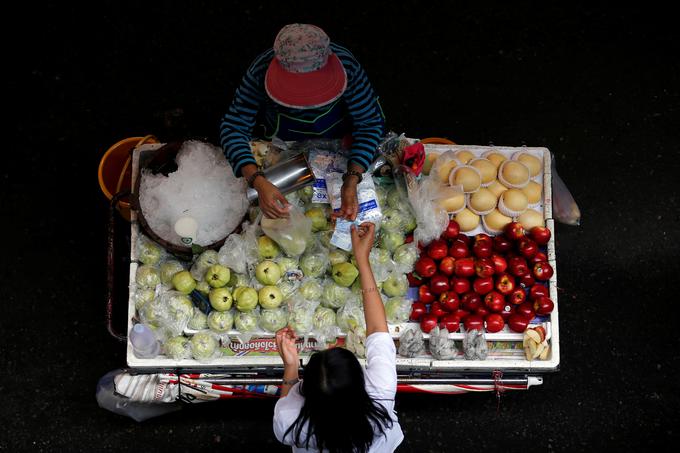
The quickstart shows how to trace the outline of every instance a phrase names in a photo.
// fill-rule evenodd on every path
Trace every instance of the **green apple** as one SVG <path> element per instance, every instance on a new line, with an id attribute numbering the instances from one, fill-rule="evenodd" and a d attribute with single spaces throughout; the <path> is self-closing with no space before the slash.
<path id="1" fill-rule="evenodd" d="M 233 297 L 230 291 L 225 287 L 220 288 L 215 288 L 210 291 L 209 296 L 209 300 L 211 305 L 215 310 L 220 311 L 226 311 L 230 309 L 233 301 Z"/>
<path id="2" fill-rule="evenodd" d="M 172 279 L 172 283 L 174 288 L 178 291 L 184 294 L 188 294 L 192 292 L 196 287 L 197 283 L 194 279 L 189 271 L 182 271 L 175 274 Z"/>
<path id="3" fill-rule="evenodd" d="M 229 282 L 230 278 L 230 270 L 226 267 L 219 264 L 211 265 L 206 272 L 204 279 L 211 287 L 216 288 L 223 287 Z"/>
<path id="4" fill-rule="evenodd" d="M 163 263 L 160 267 L 160 274 L 161 282 L 166 285 L 170 285 L 173 277 L 177 273 L 185 270 L 183 266 L 179 261 L 175 260 L 170 260 Z"/>
<path id="5" fill-rule="evenodd" d="M 357 268 L 351 263 L 343 262 L 332 266 L 331 274 L 334 281 L 339 285 L 345 287 L 350 287 L 357 277 L 359 273 Z"/>
<path id="6" fill-rule="evenodd" d="M 384 294 L 390 297 L 397 297 L 404 296 L 408 289 L 408 280 L 404 274 L 399 275 L 391 274 L 390 275 L 383 284 L 383 289 Z"/>
<path id="7" fill-rule="evenodd" d="M 206 296 L 207 296 L 212 289 L 212 288 L 206 281 L 202 280 L 197 282 L 196 289 L 198 291 L 202 294 Z"/>
<path id="8" fill-rule="evenodd" d="M 256 290 L 252 288 L 248 287 L 238 287 L 234 292 L 233 296 L 236 303 L 236 307 L 238 311 L 244 312 L 251 311 L 257 306 L 258 302 L 258 294 Z"/>
<path id="9" fill-rule="evenodd" d="M 257 265 L 256 270 L 256 277 L 258 281 L 264 285 L 274 285 L 280 280 L 281 276 L 281 272 L 279 266 L 274 262 L 269 260 L 265 260 Z"/>
<path id="10" fill-rule="evenodd" d="M 160 261 L 161 257 L 161 248 L 156 244 L 150 240 L 145 237 L 141 237 L 139 243 L 138 257 L 139 261 L 146 265 L 156 265 Z"/>
<path id="11" fill-rule="evenodd" d="M 193 336 L 190 342 L 191 344 L 192 355 L 195 360 L 206 360 L 215 356 L 217 352 L 219 343 L 214 333 L 207 331 L 202 331 L 193 335 Z"/>
<path id="12" fill-rule="evenodd" d="M 263 308 L 267 309 L 271 309 L 278 308 L 281 304 L 283 300 L 283 295 L 281 291 L 278 287 L 268 285 L 261 288 L 258 294 L 259 303 Z"/>
<path id="13" fill-rule="evenodd" d="M 210 329 L 214 331 L 219 333 L 223 333 L 228 331 L 233 327 L 234 318 L 231 312 L 227 311 L 211 311 L 207 318 L 207 324 Z"/>
<path id="14" fill-rule="evenodd" d="M 280 249 L 277 243 L 267 236 L 260 236 L 257 241 L 258 243 L 258 254 L 261 259 L 265 259 L 270 260 L 275 258 L 280 255 Z"/>
<path id="15" fill-rule="evenodd" d="M 140 288 L 145 288 L 152 289 L 156 287 L 161 282 L 160 278 L 160 274 L 158 269 L 149 265 L 142 265 L 137 268 L 135 277 L 135 281 Z"/>
<path id="16" fill-rule="evenodd" d="M 321 207 L 312 207 L 305 212 L 305 216 L 312 220 L 312 231 L 315 232 L 327 229 L 328 223 L 325 210 Z"/>
<path id="17" fill-rule="evenodd" d="M 391 252 L 393 252 L 395 249 L 404 244 L 405 240 L 404 236 L 401 232 L 389 231 L 381 231 L 381 247 Z"/>
<path id="18" fill-rule="evenodd" d="M 331 265 L 342 263 L 349 261 L 349 255 L 345 251 L 339 250 L 334 250 L 329 253 L 329 260 Z"/>

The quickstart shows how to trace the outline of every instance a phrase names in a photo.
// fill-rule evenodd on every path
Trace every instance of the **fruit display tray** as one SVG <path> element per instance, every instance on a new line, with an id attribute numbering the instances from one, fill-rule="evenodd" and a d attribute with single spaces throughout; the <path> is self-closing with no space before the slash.
<path id="1" fill-rule="evenodd" d="M 499 333 L 487 333 L 486 338 L 489 343 L 489 354 L 486 360 L 466 360 L 461 352 L 454 360 L 436 360 L 429 356 L 411 358 L 397 357 L 397 368 L 400 373 L 423 373 L 448 375 L 468 372 L 474 374 L 501 371 L 505 373 L 537 373 L 558 371 L 560 360 L 557 283 L 557 270 L 555 257 L 555 231 L 552 216 L 550 152 L 545 148 L 486 146 L 438 145 L 426 144 L 425 149 L 427 153 L 441 153 L 447 151 L 468 150 L 477 156 L 492 149 L 509 156 L 518 151 L 525 151 L 542 158 L 544 165 L 540 177 L 543 184 L 543 197 L 541 208 L 547 227 L 553 232 L 547 247 L 548 260 L 555 272 L 548 283 L 550 296 L 556 306 L 549 316 L 535 319 L 529 327 L 541 324 L 546 330 L 551 348 L 548 360 L 526 360 L 522 346 L 523 334 L 510 331 L 507 326 Z M 281 360 L 276 352 L 272 335 L 263 333 L 240 345 L 237 339 L 223 349 L 224 355 L 207 363 L 190 359 L 174 360 L 161 355 L 152 359 L 140 359 L 134 355 L 131 343 L 127 341 L 127 366 L 140 372 L 178 371 L 183 372 L 217 371 L 224 372 L 234 371 L 260 373 L 282 368 Z M 131 245 L 128 305 L 128 332 L 132 329 L 135 312 L 134 300 L 135 292 L 134 278 L 138 267 L 136 245 L 141 232 L 136 211 L 131 210 Z M 144 160 L 144 154 L 159 148 L 162 144 L 140 146 L 133 154 L 132 167 L 133 188 L 139 173 L 140 159 Z M 400 334 L 411 322 L 400 325 L 390 325 L 390 331 L 396 343 Z M 463 327 L 460 332 L 452 333 L 449 337 L 455 340 L 458 347 L 462 351 Z M 312 340 L 312 347 L 301 354 L 301 361 L 305 364 L 314 345 Z M 337 345 L 342 345 L 344 338 L 340 338 Z M 476 234 L 475 230 L 466 234 Z"/>

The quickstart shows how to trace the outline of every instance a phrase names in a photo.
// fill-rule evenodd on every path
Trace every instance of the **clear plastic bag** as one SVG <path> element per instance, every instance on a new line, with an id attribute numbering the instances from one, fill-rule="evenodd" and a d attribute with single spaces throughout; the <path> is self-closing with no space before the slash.
<path id="1" fill-rule="evenodd" d="M 364 326 L 355 326 L 348 331 L 346 336 L 345 345 L 346 349 L 354 353 L 357 357 L 362 358 L 366 358 L 366 349 L 365 345 L 366 339 L 366 331 Z"/>
<path id="2" fill-rule="evenodd" d="M 265 331 L 273 333 L 286 326 L 288 322 L 288 315 L 286 307 L 283 306 L 275 309 L 265 309 L 261 310 L 259 318 L 259 326 Z"/>
<path id="3" fill-rule="evenodd" d="M 442 329 L 437 326 L 430 332 L 429 343 L 429 349 L 432 356 L 438 360 L 449 360 L 455 358 L 458 353 L 458 349 L 456 348 L 454 340 L 448 337 L 449 332 L 446 328 Z"/>
<path id="4" fill-rule="evenodd" d="M 553 215 L 554 219 L 561 223 L 568 225 L 576 226 L 580 225 L 581 215 L 580 210 L 568 188 L 558 174 L 556 168 L 554 154 L 551 158 L 552 176 L 552 189 Z"/>
<path id="5" fill-rule="evenodd" d="M 347 332 L 353 328 L 366 325 L 365 316 L 362 303 L 356 295 L 352 294 L 343 306 L 336 311 L 336 321 L 338 326 L 343 332 Z"/>
<path id="6" fill-rule="evenodd" d="M 425 354 L 425 341 L 422 332 L 418 326 L 414 328 L 406 328 L 401 334 L 399 338 L 399 343 L 398 354 L 403 357 L 412 358 Z"/>
<path id="7" fill-rule="evenodd" d="M 246 251 L 247 245 L 243 234 L 235 234 L 235 233 L 228 236 L 223 245 L 218 252 L 218 263 L 227 267 L 237 273 L 242 274 L 246 273 L 247 269 L 246 262 Z"/>
<path id="8" fill-rule="evenodd" d="M 333 279 L 327 278 L 324 281 L 321 300 L 321 305 L 328 308 L 334 309 L 338 309 L 344 305 L 351 296 L 352 294 L 351 290 L 347 287 L 339 286 Z"/>
<path id="9" fill-rule="evenodd" d="M 288 324 L 298 336 L 308 337 L 313 330 L 314 314 L 316 309 L 319 305 L 319 301 L 310 301 L 296 294 L 288 301 L 289 314 L 288 319 Z"/>
<path id="10" fill-rule="evenodd" d="M 463 341 L 463 348 L 465 359 L 470 360 L 485 360 L 488 355 L 488 346 L 484 331 L 474 329 L 466 332 Z"/>
<path id="11" fill-rule="evenodd" d="M 447 227 L 449 220 L 449 215 L 440 205 L 438 201 L 457 191 L 457 189 L 442 185 L 433 178 L 426 178 L 418 184 L 414 184 L 409 191 L 409 199 L 414 209 L 417 225 L 414 231 L 414 242 L 426 244 L 439 237 Z"/>
<path id="12" fill-rule="evenodd" d="M 400 324 L 408 321 L 411 312 L 413 300 L 403 297 L 391 297 L 385 303 L 385 310 L 387 322 L 391 324 Z"/>
<path id="13" fill-rule="evenodd" d="M 288 212 L 290 217 L 277 219 L 262 218 L 261 222 L 261 226 L 264 233 L 278 244 L 285 253 L 289 256 L 299 256 L 304 253 L 311 236 L 312 224 L 312 220 L 303 214 L 301 210 L 295 206 L 291 206 Z"/>
<path id="14" fill-rule="evenodd" d="M 218 252 L 211 250 L 206 250 L 199 255 L 196 259 L 192 265 L 190 272 L 192 276 L 196 281 L 200 281 L 204 280 L 205 274 L 212 265 L 219 264 Z"/>
<path id="15" fill-rule="evenodd" d="M 220 344 L 219 337 L 216 333 L 209 330 L 204 330 L 196 333 L 192 336 L 190 341 L 192 356 L 194 359 L 200 362 L 206 363 L 220 357 L 222 353 L 219 346 Z"/>
<path id="16" fill-rule="evenodd" d="M 300 259 L 300 267 L 305 277 L 317 278 L 323 276 L 328 268 L 330 262 L 328 254 L 328 249 L 324 248 L 316 239 L 308 245 L 307 249 Z"/>
<path id="17" fill-rule="evenodd" d="M 153 266 L 159 264 L 161 260 L 167 258 L 167 253 L 161 246 L 141 233 L 138 237 L 136 246 L 137 260 L 143 264 Z"/>

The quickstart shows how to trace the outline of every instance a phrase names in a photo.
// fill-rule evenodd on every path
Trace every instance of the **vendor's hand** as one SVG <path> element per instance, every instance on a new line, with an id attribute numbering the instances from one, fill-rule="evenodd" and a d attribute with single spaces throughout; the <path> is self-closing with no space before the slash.
<path id="1" fill-rule="evenodd" d="M 254 187 L 258 193 L 258 199 L 259 207 L 266 217 L 271 218 L 287 218 L 289 205 L 287 200 L 281 193 L 277 187 L 263 177 L 257 177 L 254 183 Z"/>
<path id="2" fill-rule="evenodd" d="M 344 218 L 351 221 L 355 221 L 358 211 L 357 184 L 355 177 L 351 177 L 342 185 L 341 192 L 341 209 L 333 214 L 333 218 Z"/>
<path id="3" fill-rule="evenodd" d="M 294 331 L 289 327 L 284 327 L 276 332 L 276 341 L 277 349 L 285 365 L 292 366 L 299 366 L 299 360 L 298 351 L 296 345 L 296 336 Z"/>
<path id="4" fill-rule="evenodd" d="M 368 222 L 363 222 L 360 226 L 352 225 L 351 228 L 351 235 L 353 251 L 357 261 L 368 260 L 369 255 L 374 243 L 375 224 Z"/>

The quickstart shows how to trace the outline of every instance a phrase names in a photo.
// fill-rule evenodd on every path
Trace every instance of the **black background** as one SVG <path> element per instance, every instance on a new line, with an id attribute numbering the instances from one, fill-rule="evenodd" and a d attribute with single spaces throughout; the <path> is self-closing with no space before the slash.
<path id="1" fill-rule="evenodd" d="M 577 4 L 418 2 L 352 4 L 341 2 L 263 4 L 195 1 L 147 3 L 91 2 L 81 5 L 23 4 L 20 11 L 5 11 L 4 43 L 6 139 L 0 164 L 1 300 L 0 450 L 167 450 L 284 451 L 271 434 L 272 401 L 234 401 L 206 404 L 140 424 L 98 408 L 94 396 L 96 382 L 105 372 L 125 365 L 124 348 L 106 333 L 104 318 L 107 202 L 99 190 L 96 174 L 100 158 L 110 145 L 125 137 L 153 133 L 164 141 L 197 136 L 217 143 L 218 122 L 251 58 L 270 46 L 279 27 L 291 22 L 313 22 L 358 56 L 382 100 L 390 129 L 413 137 L 446 136 L 461 144 L 546 146 L 557 156 L 557 169 L 578 202 L 584 218 L 580 227 L 557 226 L 562 361 L 559 373 L 546 376 L 543 386 L 503 395 L 499 410 L 493 393 L 445 397 L 400 395 L 396 406 L 406 438 L 399 451 L 467 450 L 472 451 L 590 450 L 607 447 L 630 452 L 648 445 L 668 450 L 678 438 L 678 241 L 679 39 L 670 11 L 648 2 L 629 7 Z"/>

